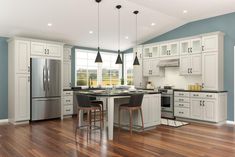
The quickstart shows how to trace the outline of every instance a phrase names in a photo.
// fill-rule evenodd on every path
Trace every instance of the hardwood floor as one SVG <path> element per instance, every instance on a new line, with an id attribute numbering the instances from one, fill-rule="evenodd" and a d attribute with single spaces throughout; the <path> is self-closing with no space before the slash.
<path id="1" fill-rule="evenodd" d="M 128 131 L 121 131 L 120 136 L 118 141 L 117 134 L 118 132 L 116 128 L 114 134 L 115 138 L 113 142 L 106 140 L 106 131 L 103 132 L 102 140 L 100 140 L 100 135 L 99 130 L 92 132 L 91 139 L 87 141 L 86 136 L 86 131 L 81 131 L 78 135 L 76 144 L 75 139 L 74 131 L 75 119 L 69 118 L 63 121 L 57 120 L 39 122 L 28 125 L 21 126 L 5 125 L 0 125 L 0 157 L 77 157 L 90 156 L 94 157 L 99 156 L 110 156 L 149 157 L 153 156 L 166 157 L 178 157 L 187 156 L 191 157 L 195 156 L 202 157 L 206 157 L 210 156 L 215 157 L 230 157 L 235 156 L 235 126 L 230 125 L 216 126 L 211 126 L 199 124 L 192 124 L 177 128 L 174 128 L 162 125 L 153 130 L 142 133 L 134 133 L 131 137 Z"/>

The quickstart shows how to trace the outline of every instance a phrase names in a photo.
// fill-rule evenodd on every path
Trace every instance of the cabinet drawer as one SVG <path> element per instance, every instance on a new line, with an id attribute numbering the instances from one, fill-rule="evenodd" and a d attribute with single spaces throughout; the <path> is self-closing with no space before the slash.
<path id="1" fill-rule="evenodd" d="M 64 103 L 64 105 L 73 104 L 73 96 L 68 96 L 64 97 L 63 103 L 64 101 L 63 105 Z"/>
<path id="2" fill-rule="evenodd" d="M 177 102 L 190 102 L 190 99 L 185 97 L 174 97 L 174 101 Z"/>
<path id="3" fill-rule="evenodd" d="M 191 107 L 189 105 L 189 103 L 175 102 L 174 105 L 176 107 L 180 107 L 187 108 Z"/>
<path id="4" fill-rule="evenodd" d="M 177 117 L 181 117 L 190 118 L 190 112 L 189 108 L 187 108 L 175 107 L 174 110 L 174 115 Z"/>
<path id="5" fill-rule="evenodd" d="M 63 94 L 65 96 L 72 96 L 73 95 L 73 91 L 64 91 Z"/>
<path id="6" fill-rule="evenodd" d="M 204 93 L 196 92 L 192 92 L 191 95 L 191 97 L 196 98 L 212 98 L 212 99 L 216 98 L 216 94 L 214 93 Z"/>
<path id="7" fill-rule="evenodd" d="M 73 105 L 67 105 L 69 106 L 64 106 L 64 115 L 72 115 L 73 113 Z"/>
<path id="8" fill-rule="evenodd" d="M 189 97 L 189 92 L 174 92 L 174 95 L 180 97 Z"/>

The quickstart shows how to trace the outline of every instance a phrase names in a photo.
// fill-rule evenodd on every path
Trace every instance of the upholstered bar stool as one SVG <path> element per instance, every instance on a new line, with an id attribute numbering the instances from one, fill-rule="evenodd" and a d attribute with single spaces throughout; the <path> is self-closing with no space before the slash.
<path id="1" fill-rule="evenodd" d="M 97 100 L 96 97 L 90 97 L 91 102 L 93 106 L 100 106 L 101 108 L 101 112 L 98 114 L 102 114 L 101 115 L 102 124 L 104 124 L 104 106 L 103 108 L 104 104 L 103 106 L 103 101 Z M 94 124 L 94 126 L 97 120 L 96 119 L 96 110 L 92 113 L 94 113 L 94 122 L 93 120 Z"/>
<path id="2" fill-rule="evenodd" d="M 121 124 L 120 125 L 121 112 L 122 110 L 126 110 L 129 111 L 130 117 L 130 132 L 132 136 L 132 131 L 133 119 L 133 115 L 132 117 L 133 111 L 140 111 L 142 123 L 142 128 L 144 131 L 144 128 L 143 115 L 141 106 L 143 99 L 144 94 L 134 94 L 132 95 L 131 96 L 128 104 L 121 104 L 119 107 L 119 132 L 120 134 Z"/>
<path id="3" fill-rule="evenodd" d="M 77 116 L 77 124 L 75 132 L 75 137 L 77 134 L 77 130 L 83 127 L 87 127 L 87 139 L 88 137 L 88 133 L 92 132 L 91 131 L 92 126 L 91 121 L 92 121 L 91 112 L 93 112 L 97 110 L 100 112 L 101 112 L 101 107 L 100 105 L 96 105 L 92 104 L 91 100 L 90 102 L 90 97 L 86 95 L 80 94 L 78 94 L 77 97 L 78 108 L 77 113 L 78 111 Z M 87 113 L 87 125 L 80 126 L 79 123 L 80 111 L 86 111 Z M 103 126 L 101 118 L 101 113 L 99 118 L 100 124 L 100 132 L 102 132 L 102 126 Z"/>

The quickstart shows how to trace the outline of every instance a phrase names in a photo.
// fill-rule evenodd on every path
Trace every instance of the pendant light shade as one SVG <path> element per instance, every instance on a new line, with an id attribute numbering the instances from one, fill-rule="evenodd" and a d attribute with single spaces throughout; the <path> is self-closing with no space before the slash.
<path id="1" fill-rule="evenodd" d="M 120 13 L 121 5 L 117 5 L 116 7 L 118 10 L 118 54 L 116 62 L 116 64 L 123 64 L 120 53 Z"/>
<path id="2" fill-rule="evenodd" d="M 102 63 L 102 56 L 101 58 L 99 43 L 100 45 L 99 40 L 100 40 L 99 37 L 100 33 L 99 35 L 100 31 L 99 33 L 99 22 L 100 24 L 99 20 L 100 16 L 99 18 L 99 2 L 100 4 L 101 0 L 95 0 L 98 4 L 98 47 L 97 52 L 98 50 L 97 55 L 95 61 L 95 63 Z"/>
<path id="3" fill-rule="evenodd" d="M 136 55 L 134 60 L 133 65 L 140 65 L 137 54 L 137 15 L 139 12 L 140 11 L 136 11 L 132 12 L 136 15 Z"/>

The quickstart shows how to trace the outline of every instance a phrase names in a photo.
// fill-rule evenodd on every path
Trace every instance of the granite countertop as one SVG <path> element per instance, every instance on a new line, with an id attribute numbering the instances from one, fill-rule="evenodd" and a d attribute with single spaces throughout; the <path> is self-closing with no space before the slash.
<path id="1" fill-rule="evenodd" d="M 144 94 L 160 94 L 160 92 L 150 91 L 139 90 L 135 91 L 121 90 L 118 89 L 114 90 L 109 89 L 103 90 L 100 89 L 96 90 L 86 90 L 88 89 L 84 90 L 74 91 L 75 93 L 76 95 L 76 93 L 81 94 L 85 94 L 93 96 L 112 96 L 110 97 L 115 96 L 129 96 L 135 94 L 143 93 Z"/>
<path id="2" fill-rule="evenodd" d="M 193 90 L 181 89 L 174 89 L 174 91 L 178 91 L 187 92 L 198 92 L 211 93 L 223 93 L 228 91 L 224 91 L 210 90 L 205 90 L 197 91 Z"/>

